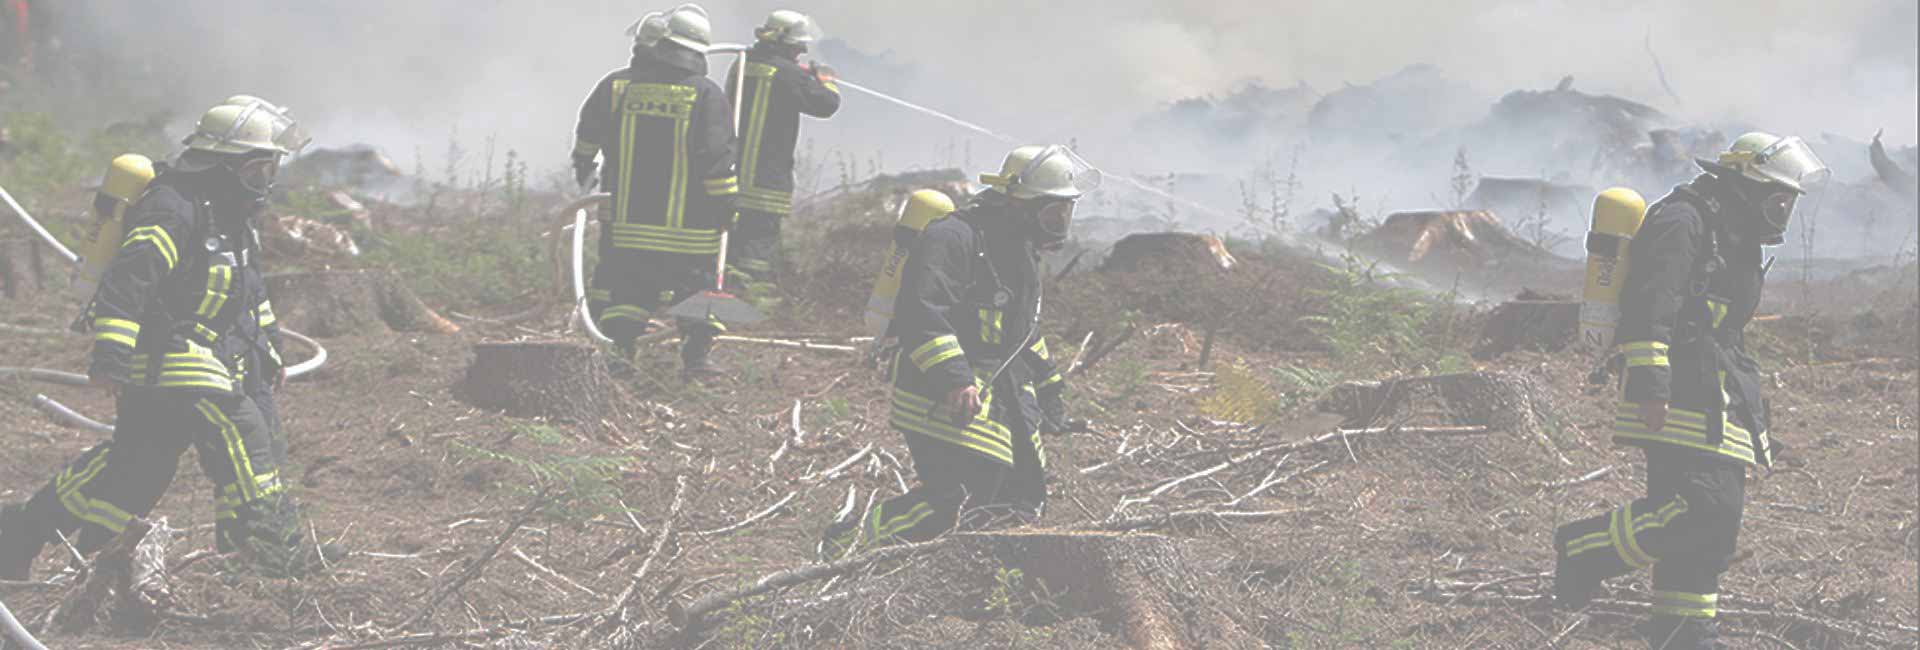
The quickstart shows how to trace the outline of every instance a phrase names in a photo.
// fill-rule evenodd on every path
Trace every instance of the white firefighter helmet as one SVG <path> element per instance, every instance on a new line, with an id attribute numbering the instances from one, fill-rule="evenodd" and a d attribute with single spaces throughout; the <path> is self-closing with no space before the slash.
<path id="1" fill-rule="evenodd" d="M 807 44 L 820 39 L 822 34 L 817 25 L 810 17 L 800 12 L 782 9 L 771 12 L 763 26 L 755 30 L 756 37 L 762 41 L 774 42 L 791 45 Z"/>
<path id="2" fill-rule="evenodd" d="M 249 95 L 235 95 L 228 98 L 224 103 L 228 105 L 241 106 L 257 106 L 270 111 L 278 118 L 275 123 L 276 131 L 274 140 L 291 154 L 297 154 L 313 141 L 311 135 L 289 115 L 290 109 L 279 106 L 261 98 Z"/>
<path id="3" fill-rule="evenodd" d="M 291 121 L 264 103 L 250 105 L 222 104 L 209 109 L 200 119 L 193 134 L 183 142 L 188 150 L 224 154 L 244 154 L 263 150 L 284 156 L 294 152 L 277 140 L 290 125 Z"/>
<path id="4" fill-rule="evenodd" d="M 1017 148 L 1007 155 L 999 174 L 982 174 L 980 180 L 992 189 L 1018 199 L 1031 199 L 1045 197 L 1076 199 L 1100 186 L 1102 174 L 1067 147 L 1060 145 L 1030 145 Z"/>
<path id="5" fill-rule="evenodd" d="M 1751 132 L 1738 137 L 1719 158 L 1719 165 L 1735 170 L 1750 179 L 1761 182 L 1778 184 L 1804 194 L 1810 186 L 1824 182 L 1832 173 L 1804 141 L 1798 137 L 1782 137 L 1762 132 Z"/>
<path id="6" fill-rule="evenodd" d="M 666 17 L 667 32 L 664 39 L 701 54 L 706 54 L 711 47 L 711 23 L 705 9 L 696 4 L 688 3 L 675 8 Z"/>
<path id="7" fill-rule="evenodd" d="M 656 11 L 647 14 L 626 29 L 626 35 L 633 38 L 636 43 L 644 47 L 651 47 L 668 34 L 667 14 Z"/>

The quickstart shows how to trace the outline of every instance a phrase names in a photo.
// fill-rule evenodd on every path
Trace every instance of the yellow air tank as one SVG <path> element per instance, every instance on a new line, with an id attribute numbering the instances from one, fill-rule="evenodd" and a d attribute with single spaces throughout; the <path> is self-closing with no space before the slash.
<path id="1" fill-rule="evenodd" d="M 945 193 L 934 190 L 919 190 L 909 195 L 903 203 L 894 231 L 894 240 L 882 269 L 873 287 L 865 317 L 865 322 L 869 336 L 884 337 L 892 318 L 896 297 L 901 286 L 905 262 L 913 243 L 930 223 L 946 216 L 956 209 L 954 203 Z"/>
<path id="2" fill-rule="evenodd" d="M 82 253 L 82 268 L 73 286 L 76 295 L 83 300 L 90 300 L 100 280 L 122 242 L 124 235 L 124 216 L 129 207 L 143 194 L 155 175 L 153 161 L 141 155 L 128 153 L 118 156 L 110 163 L 96 196 L 94 207 L 99 224 L 93 241 L 85 246 Z"/>
<path id="3" fill-rule="evenodd" d="M 1606 351 L 1612 346 L 1614 334 L 1620 315 L 1620 297 L 1628 270 L 1628 246 L 1644 220 L 1647 208 L 1646 200 L 1633 189 L 1614 187 L 1601 192 L 1595 200 L 1586 246 L 1587 254 L 1586 278 L 1580 315 L 1581 345 L 1591 351 Z"/>

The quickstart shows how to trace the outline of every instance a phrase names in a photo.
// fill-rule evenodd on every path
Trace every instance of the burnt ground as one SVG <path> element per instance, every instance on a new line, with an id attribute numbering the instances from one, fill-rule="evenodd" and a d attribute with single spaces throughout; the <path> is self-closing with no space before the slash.
<path id="1" fill-rule="evenodd" d="M 47 639 L 57 648 L 591 647 L 617 635 L 603 614 L 643 569 L 626 625 L 633 648 L 670 644 L 674 606 L 810 561 L 822 528 L 847 503 L 895 493 L 912 477 L 904 444 L 885 424 L 888 398 L 874 371 L 855 355 L 726 342 L 719 350 L 739 380 L 707 389 L 672 382 L 672 344 L 647 347 L 643 369 L 603 423 L 514 419 L 468 406 L 455 396 L 476 341 L 548 337 L 563 320 L 558 305 L 517 326 L 467 318 L 459 334 L 371 331 L 325 340 L 334 360 L 282 396 L 298 497 L 314 532 L 354 553 L 322 574 L 294 580 L 261 575 L 228 558 L 199 559 L 173 571 L 173 601 L 160 624 L 130 630 L 110 625 Z M 1222 304 L 1266 304 L 1250 326 L 1225 326 L 1205 370 L 1194 367 L 1209 324 L 1118 304 L 1129 289 L 1158 294 L 1176 289 L 1082 271 L 1064 279 L 1052 304 L 1056 355 L 1072 360 L 1088 330 L 1110 339 L 1131 323 L 1136 334 L 1074 381 L 1071 404 L 1092 430 L 1049 439 L 1052 482 L 1044 527 L 1078 530 L 1110 518 L 1204 508 L 1270 514 L 1159 530 L 1205 559 L 1191 606 L 1216 611 L 1266 647 L 1634 648 L 1633 611 L 1648 589 L 1644 574 L 1612 582 L 1607 606 L 1561 613 L 1541 605 L 1554 526 L 1634 498 L 1642 488 L 1637 452 L 1608 442 L 1608 392 L 1586 385 L 1587 363 L 1571 356 L 1522 351 L 1474 366 L 1530 378 L 1549 399 L 1538 430 L 1435 435 L 1385 433 L 1248 460 L 1124 506 L 1253 444 L 1327 433 L 1303 429 L 1314 397 L 1338 379 L 1372 379 L 1464 368 L 1464 341 L 1483 312 L 1449 309 L 1444 331 L 1419 343 L 1462 345 L 1460 355 L 1337 353 L 1298 318 L 1329 306 L 1313 264 L 1253 256 L 1260 283 L 1239 283 Z M 1849 308 L 1778 303 L 1753 334 L 1774 383 L 1775 436 L 1791 446 L 1775 470 L 1754 475 L 1739 558 L 1727 576 L 1722 607 L 1754 613 L 1727 618 L 1734 647 L 1824 648 L 1911 647 L 1920 640 L 1920 474 L 1913 288 L 1842 281 L 1802 295 L 1855 294 Z M 1034 607 L 955 602 L 918 620 L 870 620 L 804 599 L 830 593 L 819 582 L 721 611 L 704 647 L 1116 647 L 1124 644 L 1114 623 L 1094 616 L 1034 616 Z M 824 210 L 839 216 L 792 235 L 805 277 L 788 283 L 781 317 L 748 333 L 841 342 L 856 331 L 885 211 L 857 198 Z M 40 391 L 103 417 L 111 404 L 78 388 L 0 382 L 0 500 L 21 500 L 97 436 L 52 425 L 27 404 Z M 209 486 L 190 456 L 156 514 L 186 532 L 171 557 L 211 546 Z M 79 342 L 1 333 L 0 364 L 82 368 Z M 73 306 L 49 297 L 34 303 L 0 302 L 8 324 L 59 328 Z M 0 587 L 7 604 L 33 622 L 68 588 Z M 412 628 L 398 629 L 519 524 L 500 552 Z M 505 318 L 535 305 L 521 298 L 469 309 L 482 319 Z M 938 577 L 942 566 L 906 562 L 895 569 Z M 38 567 L 43 578 L 63 565 L 50 551 Z M 871 446 L 873 450 L 837 474 L 825 471 Z M 521 517 L 544 486 L 549 506 Z M 792 500 L 741 528 L 719 533 L 783 501 Z"/>

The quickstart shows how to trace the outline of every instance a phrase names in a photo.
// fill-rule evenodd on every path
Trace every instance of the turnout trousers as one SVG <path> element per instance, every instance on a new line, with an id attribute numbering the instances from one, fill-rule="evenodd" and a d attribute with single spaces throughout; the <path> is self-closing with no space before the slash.
<path id="1" fill-rule="evenodd" d="M 597 325 L 631 359 L 634 341 L 648 331 L 650 321 L 683 300 L 711 286 L 713 258 L 709 256 L 615 247 L 604 237 L 600 249 L 600 259 L 594 271 L 589 292 L 589 310 Z M 683 358 L 694 353 L 703 359 L 713 340 L 725 328 L 718 323 L 688 320 L 677 323 L 685 337 Z"/>
<path id="2" fill-rule="evenodd" d="M 750 283 L 776 283 L 781 262 L 782 224 L 785 215 L 776 213 L 742 208 L 739 212 L 738 220 L 729 237 L 729 265 L 733 271 L 745 276 Z"/>
<path id="3" fill-rule="evenodd" d="M 113 437 L 81 454 L 32 497 L 23 512 L 30 541 L 41 544 L 58 540 L 55 531 L 67 535 L 84 554 L 99 549 L 124 529 L 131 518 L 147 516 L 173 482 L 180 455 L 193 446 L 202 469 L 214 485 L 217 543 L 222 551 L 250 549 L 253 539 L 281 548 L 297 542 L 294 505 L 279 474 L 280 463 L 270 422 L 249 396 L 241 393 L 206 395 L 166 388 L 128 387 L 117 400 L 118 423 Z"/>
<path id="4" fill-rule="evenodd" d="M 1711 648 L 1721 577 L 1735 553 L 1745 502 L 1745 464 L 1718 455 L 1665 446 L 1647 448 L 1647 496 L 1603 514 L 1560 527 L 1555 538 L 1558 561 L 1556 596 L 1564 606 L 1582 606 L 1602 580 L 1640 569 L 1651 569 L 1654 619 L 1642 629 L 1655 648 Z"/>
<path id="5" fill-rule="evenodd" d="M 896 544 L 926 542 L 954 529 L 975 530 L 1008 527 L 1038 521 L 1047 498 L 1044 454 L 1034 422 L 1024 414 L 1018 399 L 995 400 L 991 407 L 992 419 L 1008 426 L 1012 433 L 1014 463 L 1010 465 L 967 448 L 911 432 L 904 436 L 915 466 L 916 486 L 905 493 L 874 504 L 862 517 L 830 525 L 819 550 L 825 560 L 840 559 L 851 552 Z"/>

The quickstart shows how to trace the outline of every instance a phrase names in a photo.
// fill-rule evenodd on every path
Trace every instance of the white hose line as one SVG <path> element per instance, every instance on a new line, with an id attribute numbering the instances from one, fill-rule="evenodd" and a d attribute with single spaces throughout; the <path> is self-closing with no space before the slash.
<path id="1" fill-rule="evenodd" d="M 611 194 L 599 193 L 584 197 L 569 204 L 562 211 L 562 215 L 571 210 L 574 214 L 574 223 L 572 237 L 571 273 L 574 298 L 574 317 L 593 341 L 603 345 L 613 345 L 614 341 L 605 335 L 597 326 L 590 312 L 585 277 L 585 233 L 588 217 L 587 206 L 609 199 Z"/>
<path id="2" fill-rule="evenodd" d="M 57 424 L 73 428 L 84 429 L 107 435 L 115 434 L 115 426 L 91 419 L 52 399 L 42 394 L 37 394 L 33 400 L 33 406 L 41 411 Z"/>
<path id="3" fill-rule="evenodd" d="M 47 650 L 47 648 L 33 637 L 16 618 L 3 602 L 0 602 L 0 627 L 4 627 L 8 637 L 12 639 L 21 646 L 23 650 Z"/>
<path id="4" fill-rule="evenodd" d="M 18 218 L 48 244 L 52 248 L 70 263 L 77 264 L 80 260 L 79 256 L 65 246 L 39 223 L 34 219 L 27 212 L 4 187 L 0 187 L 0 199 L 15 213 Z"/>
<path id="5" fill-rule="evenodd" d="M 34 396 L 32 404 L 56 423 L 73 428 L 85 429 L 109 435 L 115 432 L 114 426 L 92 419 L 43 394 Z M 83 374 L 40 368 L 0 367 L 0 378 L 11 378 L 62 385 L 82 387 L 90 385 L 88 377 Z M 282 333 L 288 338 L 311 348 L 314 352 L 307 360 L 286 369 L 289 380 L 309 374 L 323 365 L 328 357 L 327 350 L 316 341 L 299 333 L 283 329 Z"/>

